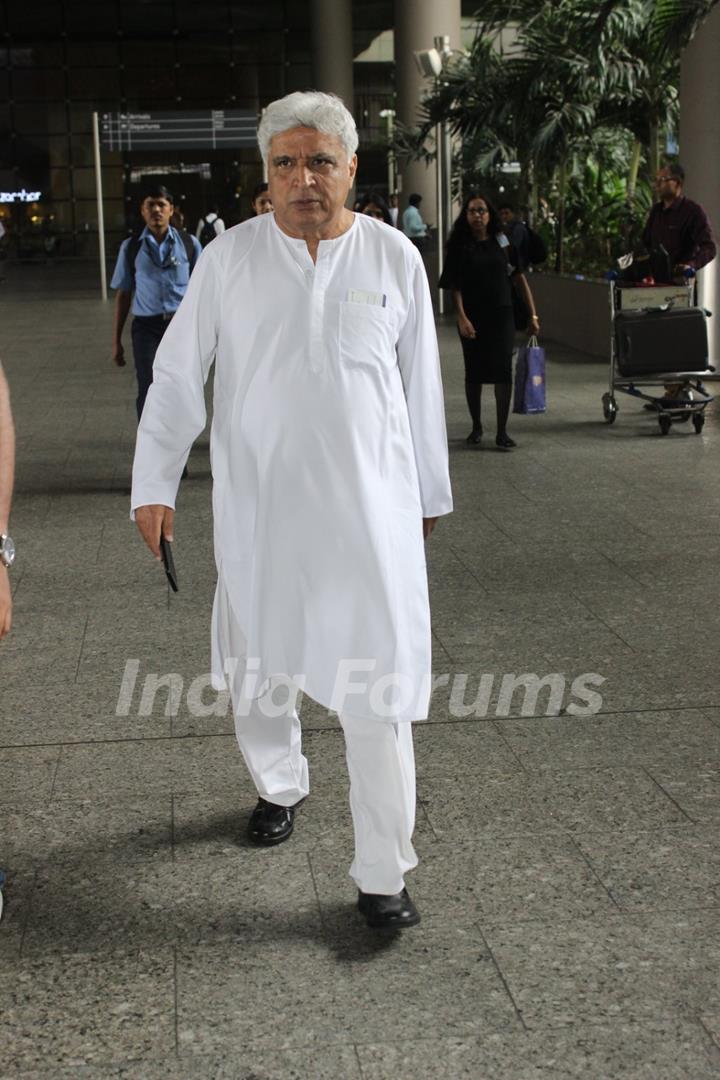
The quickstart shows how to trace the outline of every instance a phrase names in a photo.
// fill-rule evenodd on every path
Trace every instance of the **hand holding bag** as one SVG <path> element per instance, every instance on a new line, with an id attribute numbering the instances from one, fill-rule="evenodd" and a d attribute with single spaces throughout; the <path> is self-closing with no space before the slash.
<path id="1" fill-rule="evenodd" d="M 545 354 L 544 349 L 538 345 L 538 339 L 534 335 L 529 338 L 527 345 L 521 347 L 518 351 L 515 379 L 513 413 L 530 414 L 546 412 Z"/>

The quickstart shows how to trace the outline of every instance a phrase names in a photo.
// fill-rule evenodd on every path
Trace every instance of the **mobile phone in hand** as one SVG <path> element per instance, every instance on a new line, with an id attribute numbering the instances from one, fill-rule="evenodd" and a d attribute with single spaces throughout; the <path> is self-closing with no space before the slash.
<path id="1" fill-rule="evenodd" d="M 174 592 L 178 592 L 179 589 L 172 551 L 172 544 L 163 536 L 160 537 L 160 545 L 162 560 L 166 575 L 170 586 Z"/>

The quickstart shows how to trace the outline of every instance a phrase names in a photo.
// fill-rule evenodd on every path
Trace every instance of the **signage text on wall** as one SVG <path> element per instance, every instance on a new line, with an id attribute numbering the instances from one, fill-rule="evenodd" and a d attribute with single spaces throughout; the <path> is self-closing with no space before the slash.
<path id="1" fill-rule="evenodd" d="M 254 146 L 256 142 L 257 118 L 255 112 L 248 110 L 197 110 L 182 112 L 158 112 L 108 113 L 102 115 L 100 136 L 103 148 L 110 151 L 129 151 L 137 149 L 178 150 L 228 148 Z"/>
<path id="2" fill-rule="evenodd" d="M 30 203 L 40 201 L 42 197 L 42 193 L 38 191 L 35 192 L 23 190 L 12 192 L 0 192 L 0 203 L 12 203 L 21 202 Z"/>

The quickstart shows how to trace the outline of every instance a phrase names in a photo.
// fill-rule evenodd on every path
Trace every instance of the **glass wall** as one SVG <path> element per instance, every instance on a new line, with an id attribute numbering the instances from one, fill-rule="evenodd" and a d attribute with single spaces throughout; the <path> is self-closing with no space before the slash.
<path id="1" fill-rule="evenodd" d="M 0 194 L 0 218 L 7 230 L 11 250 L 28 259 L 56 254 L 93 257 L 97 252 L 97 218 L 92 133 L 92 113 L 245 109 L 257 112 L 274 97 L 312 85 L 309 0 L 265 0 L 248 3 L 225 0 L 53 0 L 0 0 Z M 255 148 L 169 151 L 151 147 L 141 152 L 102 152 L 107 251 L 112 255 L 128 232 L 138 224 L 137 199 L 146 182 L 164 183 L 175 195 L 190 230 L 213 203 L 229 225 L 250 214 L 250 193 L 263 172 Z M 393 103 L 392 63 L 356 64 L 356 113 L 361 139 L 361 184 L 382 187 L 386 178 L 385 129 L 378 112 Z M 392 1 L 354 3 L 354 50 L 359 56 L 392 21 Z"/>
<path id="2" fill-rule="evenodd" d="M 50 251 L 89 257 L 98 251 L 92 137 L 92 113 L 232 108 L 258 110 L 269 101 L 293 89 L 304 89 L 311 84 L 309 14 L 307 0 L 264 0 L 261 4 L 218 0 L 114 0 L 91 3 L 84 0 L 5 0 L 0 5 L 0 192 L 0 214 L 19 256 L 30 257 Z M 137 198 L 145 176 L 164 183 L 176 194 L 191 229 L 209 204 L 217 203 L 227 223 L 234 223 L 249 214 L 249 193 L 262 174 L 257 150 L 164 151 L 152 149 L 139 153 L 102 153 L 108 250 L 111 254 L 137 220 Z M 19 201 L 38 193 L 39 199 Z"/>

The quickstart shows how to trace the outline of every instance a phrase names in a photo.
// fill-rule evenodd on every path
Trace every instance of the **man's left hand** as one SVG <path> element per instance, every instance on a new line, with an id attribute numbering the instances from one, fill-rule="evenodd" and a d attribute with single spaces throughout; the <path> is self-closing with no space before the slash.
<path id="1" fill-rule="evenodd" d="M 423 536 L 426 541 L 429 538 L 438 520 L 438 517 L 430 517 L 428 518 L 423 518 Z"/>

